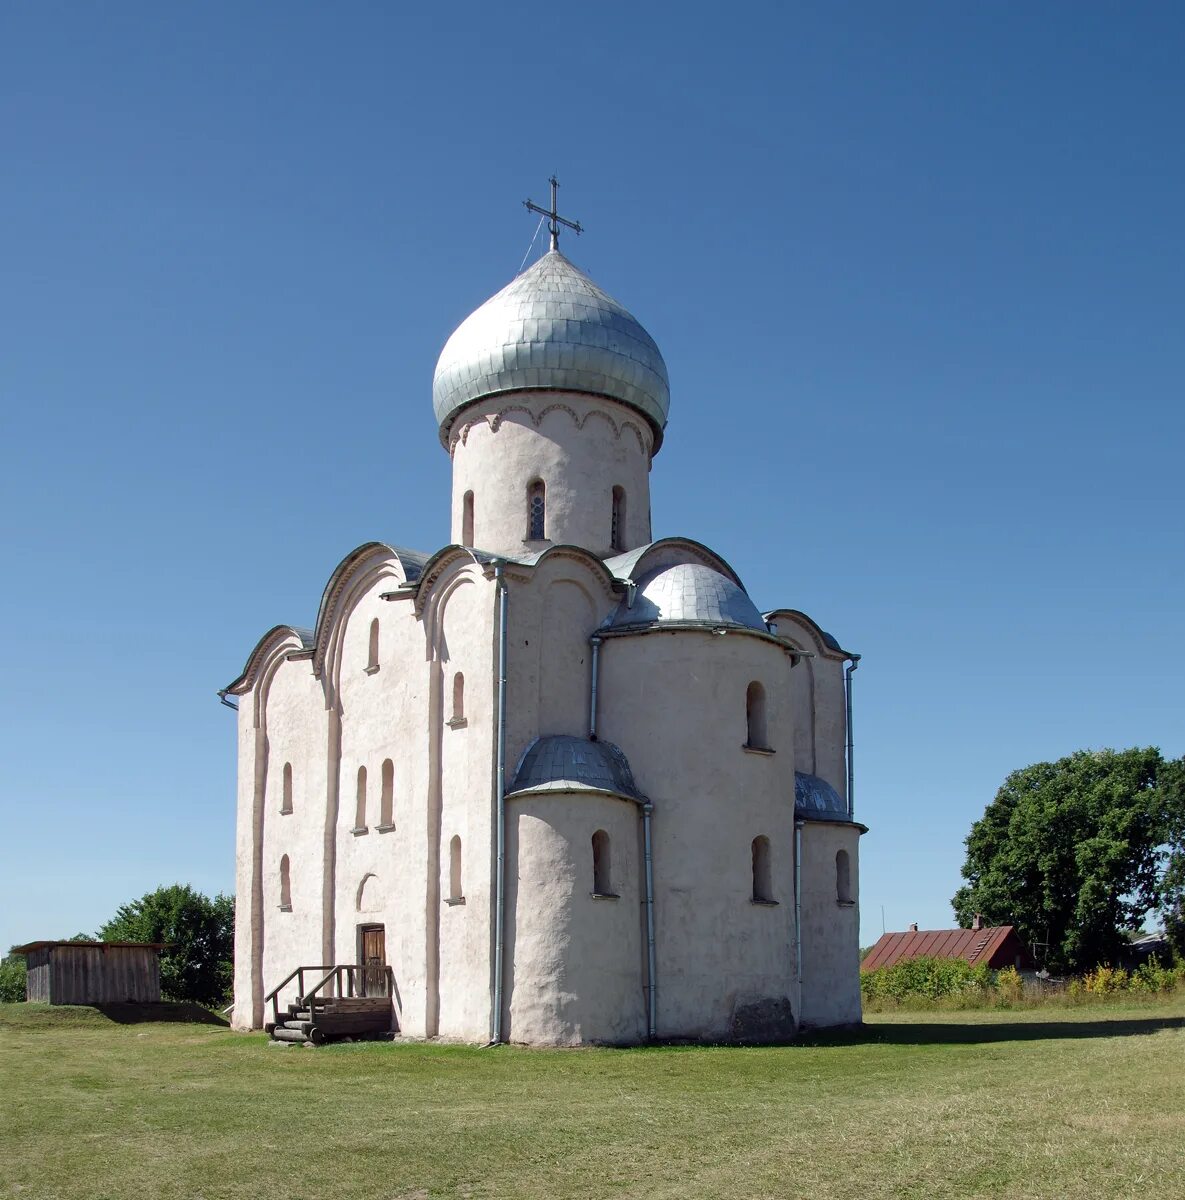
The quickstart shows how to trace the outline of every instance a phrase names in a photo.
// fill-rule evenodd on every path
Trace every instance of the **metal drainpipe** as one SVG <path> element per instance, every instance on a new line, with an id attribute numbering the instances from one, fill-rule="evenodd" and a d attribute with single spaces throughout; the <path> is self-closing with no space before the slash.
<path id="1" fill-rule="evenodd" d="M 594 634 L 590 639 L 591 649 L 591 674 L 589 724 L 589 736 L 592 741 L 597 741 L 597 704 L 598 682 L 599 652 L 602 639 Z"/>
<path id="2" fill-rule="evenodd" d="M 797 978 L 800 990 L 799 1002 L 800 1010 L 802 1005 L 801 994 L 801 987 L 803 979 L 802 958 L 801 899 L 802 841 L 803 821 L 795 821 L 794 845 L 795 861 L 795 932 L 796 966 Z"/>
<path id="3" fill-rule="evenodd" d="M 845 672 L 846 733 L 847 737 L 846 751 L 847 781 L 847 814 L 849 820 L 853 819 L 854 813 L 854 757 L 852 727 L 852 673 L 857 669 L 861 656 L 857 654 L 848 655 L 850 662 Z"/>
<path id="4" fill-rule="evenodd" d="M 499 627 L 497 711 L 496 718 L 496 765 L 495 780 L 496 802 L 496 848 L 495 951 L 493 1000 L 490 1045 L 502 1042 L 502 1013 L 504 958 L 505 894 L 505 781 L 508 595 L 503 572 L 503 564 L 497 562 L 494 573 L 495 582 L 498 592 L 498 615 Z"/>
<path id="5" fill-rule="evenodd" d="M 655 932 L 653 866 L 651 820 L 654 805 L 648 801 L 642 805 L 644 841 L 645 893 L 647 936 L 647 961 L 648 977 L 647 1000 L 648 1036 L 652 1040 L 656 1037 L 657 1015 L 656 982 L 656 943 Z"/>

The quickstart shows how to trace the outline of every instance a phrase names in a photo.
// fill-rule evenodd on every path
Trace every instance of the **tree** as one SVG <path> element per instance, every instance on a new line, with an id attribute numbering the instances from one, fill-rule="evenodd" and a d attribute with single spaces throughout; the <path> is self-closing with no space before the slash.
<path id="1" fill-rule="evenodd" d="M 11 951 L 0 960 L 0 1003 L 10 1003 L 23 1002 L 26 998 L 26 960 L 24 955 L 15 953 Z"/>
<path id="2" fill-rule="evenodd" d="M 100 928 L 97 935 L 100 940 L 172 943 L 161 955 L 161 993 L 166 999 L 212 1005 L 225 1002 L 230 990 L 232 975 L 234 925 L 234 897 L 220 894 L 211 899 L 185 885 L 176 884 L 159 889 L 120 907 L 115 916 Z"/>
<path id="3" fill-rule="evenodd" d="M 1011 773 L 966 839 L 967 857 L 961 872 L 967 881 L 951 900 L 960 925 L 968 928 L 977 912 L 990 924 L 1013 924 L 1024 942 L 1048 944 L 1045 960 L 1053 971 L 1081 971 L 1118 958 L 1126 933 L 1169 899 L 1174 877 L 1179 878 L 1177 907 L 1185 880 L 1184 837 L 1173 851 L 1173 830 L 1180 827 L 1181 762 L 1166 763 L 1157 748 L 1135 748 L 1123 751 L 1080 751 L 1053 763 L 1039 763 Z"/>

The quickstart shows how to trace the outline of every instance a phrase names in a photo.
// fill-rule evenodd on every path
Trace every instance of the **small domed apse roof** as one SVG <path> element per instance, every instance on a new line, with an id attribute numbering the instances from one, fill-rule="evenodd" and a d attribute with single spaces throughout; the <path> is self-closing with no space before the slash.
<path id="1" fill-rule="evenodd" d="M 846 804 L 832 785 L 818 776 L 795 772 L 795 816 L 808 819 L 813 818 L 848 820 L 849 816 Z"/>
<path id="2" fill-rule="evenodd" d="M 712 626 L 738 626 L 766 632 L 767 626 L 759 611 L 742 588 L 709 566 L 698 563 L 683 563 L 660 568 L 639 581 L 632 607 L 628 605 L 628 598 L 622 601 L 611 622 L 613 628 L 667 624 L 700 624 Z"/>
<path id="3" fill-rule="evenodd" d="M 614 792 L 641 799 L 628 762 L 623 752 L 615 744 L 567 735 L 555 735 L 537 738 L 523 755 L 509 792 L 514 793 L 532 789 L 557 791 L 593 789 Z"/>
<path id="4" fill-rule="evenodd" d="M 481 398 L 513 391 L 540 388 L 597 394 L 618 400 L 646 416 L 654 431 L 657 450 L 669 412 L 669 384 L 665 363 L 656 344 L 639 322 L 556 250 L 552 250 L 470 315 L 452 334 L 439 357 L 433 385 L 434 409 L 444 440 L 457 412 Z"/>

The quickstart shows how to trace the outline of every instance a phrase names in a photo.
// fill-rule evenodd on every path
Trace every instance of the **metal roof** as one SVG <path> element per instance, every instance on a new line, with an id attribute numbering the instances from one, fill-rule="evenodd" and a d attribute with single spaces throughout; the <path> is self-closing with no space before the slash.
<path id="1" fill-rule="evenodd" d="M 475 311 L 452 333 L 440 355 L 433 383 L 434 410 L 444 438 L 456 414 L 468 405 L 487 396 L 533 388 L 589 393 L 613 398 L 644 414 L 653 428 L 657 450 L 669 412 L 669 382 L 665 363 L 655 341 L 625 308 L 601 289 L 557 250 L 550 251 Z"/>
<path id="2" fill-rule="evenodd" d="M 832 785 L 818 776 L 795 771 L 795 815 L 800 818 L 811 819 L 845 820 L 849 819 L 847 804 Z"/>
<path id="3" fill-rule="evenodd" d="M 982 927 L 978 929 L 915 930 L 885 933 L 861 963 L 861 970 L 869 970 L 891 966 L 901 961 L 922 957 L 960 958 L 974 965 L 984 963 L 989 965 L 1011 935 L 1015 934 L 1014 926 L 1009 925 L 997 927 Z M 1028 956 L 1027 948 L 1017 939 L 1018 952 Z"/>
<path id="4" fill-rule="evenodd" d="M 636 785 L 628 761 L 621 749 L 612 743 L 567 735 L 539 737 L 529 745 L 521 760 L 508 793 L 539 791 L 596 790 L 621 794 L 637 799 L 643 798 Z"/>
<path id="5" fill-rule="evenodd" d="M 696 624 L 708 626 L 738 626 L 767 632 L 767 626 L 759 611 L 741 587 L 712 568 L 701 563 L 680 563 L 660 568 L 640 580 L 631 606 L 624 598 L 609 623 L 611 628 L 645 627 L 662 624 Z"/>

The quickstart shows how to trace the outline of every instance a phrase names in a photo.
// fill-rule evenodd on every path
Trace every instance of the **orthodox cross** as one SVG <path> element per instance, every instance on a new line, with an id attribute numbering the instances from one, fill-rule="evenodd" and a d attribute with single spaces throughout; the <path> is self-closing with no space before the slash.
<path id="1" fill-rule="evenodd" d="M 557 192 L 559 184 L 554 175 L 549 180 L 551 188 L 551 209 L 546 209 L 533 203 L 530 199 L 523 201 L 524 205 L 527 209 L 540 215 L 549 218 L 549 228 L 551 240 L 549 248 L 553 251 L 558 251 L 559 226 L 563 225 L 571 229 L 578 235 L 583 232 L 582 227 L 579 222 L 575 222 L 559 216 L 557 209 Z"/>

